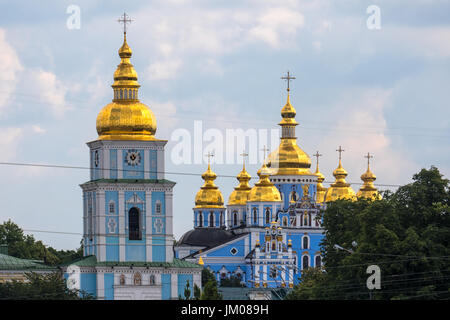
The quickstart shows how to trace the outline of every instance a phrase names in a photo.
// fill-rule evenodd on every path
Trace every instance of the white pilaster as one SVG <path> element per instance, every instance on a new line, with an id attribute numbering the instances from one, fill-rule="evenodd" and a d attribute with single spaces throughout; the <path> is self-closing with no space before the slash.
<path id="1" fill-rule="evenodd" d="M 101 176 L 105 179 L 109 179 L 110 177 L 110 149 L 106 149 L 104 148 L 102 149 L 103 157 L 102 173 Z"/>
<path id="2" fill-rule="evenodd" d="M 150 179 L 150 151 L 149 149 L 145 149 L 144 152 L 144 179 Z"/>
<path id="3" fill-rule="evenodd" d="M 153 238 L 152 231 L 152 217 L 153 213 L 152 208 L 152 195 L 151 191 L 147 190 L 146 193 L 146 232 L 145 236 L 146 240 L 146 261 L 151 263 L 152 259 L 152 236 Z"/>
<path id="4" fill-rule="evenodd" d="M 172 273 L 171 276 L 171 298 L 176 299 L 178 299 L 178 276 L 176 273 Z"/>
<path id="5" fill-rule="evenodd" d="M 102 272 L 97 271 L 96 273 L 97 285 L 97 299 L 100 300 L 104 300 L 105 296 L 104 291 L 104 273 Z"/>
<path id="6" fill-rule="evenodd" d="M 123 153 L 121 149 L 118 149 L 117 152 L 117 168 L 118 172 L 117 173 L 117 177 L 118 179 L 122 179 L 123 177 Z"/>
<path id="7" fill-rule="evenodd" d="M 118 194 L 118 201 L 119 227 L 119 261 L 125 261 L 125 239 L 126 235 L 125 228 L 125 202 L 124 191 L 120 190 Z"/>
<path id="8" fill-rule="evenodd" d="M 99 204 L 97 213 L 99 218 L 99 220 L 98 218 L 99 223 L 98 252 L 97 260 L 98 258 L 100 262 L 106 260 L 106 241 L 105 236 L 104 236 L 106 232 L 105 227 L 105 191 L 101 190 L 97 192 L 97 203 Z"/>
<path id="9" fill-rule="evenodd" d="M 164 179 L 164 172 L 165 168 L 164 161 L 165 161 L 164 156 L 164 150 L 157 150 L 157 178 L 158 180 L 163 179 Z"/>

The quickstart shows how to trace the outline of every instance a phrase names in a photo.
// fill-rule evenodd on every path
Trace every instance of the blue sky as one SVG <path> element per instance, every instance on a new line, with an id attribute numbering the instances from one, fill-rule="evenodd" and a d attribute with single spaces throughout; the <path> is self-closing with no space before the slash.
<path id="1" fill-rule="evenodd" d="M 129 28 L 128 42 L 133 51 L 132 61 L 139 75 L 141 101 L 150 106 L 158 120 L 157 138 L 167 139 L 166 171 L 203 173 L 206 164 L 176 165 L 171 161 L 172 134 L 178 127 L 192 131 L 194 120 L 201 120 L 205 130 L 212 127 L 223 132 L 231 128 L 275 129 L 280 119 L 280 107 L 284 105 L 286 83 L 279 78 L 289 69 L 296 77 L 291 86 L 291 101 L 297 111 L 299 145 L 311 156 L 318 149 L 322 154 L 320 168 L 328 181 L 333 181 L 332 172 L 337 166 L 336 148 L 341 144 L 345 150 L 342 163 L 349 173 L 348 182 L 360 182 L 359 176 L 365 171 L 364 153 L 374 153 L 371 167 L 381 184 L 406 184 L 420 168 L 436 165 L 446 177 L 450 177 L 450 110 L 448 106 L 450 99 L 450 2 L 433 0 L 397 1 L 302 1 L 262 0 L 232 1 L 44 1 L 38 2 L 17 1 L 1 1 L 0 10 L 7 13 L 0 23 L 0 162 L 47 163 L 61 165 L 88 166 L 88 149 L 85 143 L 96 139 L 95 119 L 98 113 L 112 98 L 112 77 L 119 60 L 117 51 L 122 42 L 121 26 L 116 22 L 125 9 L 134 21 Z M 26 229 L 82 232 L 82 208 L 80 184 L 88 180 L 88 170 L 15 167 L 0 165 L 1 221 L 11 219 Z M 167 175 L 169 179 L 177 182 L 174 193 L 174 234 L 177 239 L 192 226 L 192 210 L 195 194 L 202 183 L 200 176 Z M 70 249 L 79 246 L 79 236 L 35 233 L 36 237 L 57 248 Z M 371 30 L 366 27 L 366 8 L 377 4 L 381 14 L 381 30 Z M 81 12 L 81 29 L 68 30 L 66 9 L 70 4 L 79 5 Z M 237 180 L 220 176 L 216 181 L 226 200 Z M 242 166 L 213 164 L 218 175 L 236 175 Z M 254 176 L 259 165 L 248 165 L 249 172 Z"/>

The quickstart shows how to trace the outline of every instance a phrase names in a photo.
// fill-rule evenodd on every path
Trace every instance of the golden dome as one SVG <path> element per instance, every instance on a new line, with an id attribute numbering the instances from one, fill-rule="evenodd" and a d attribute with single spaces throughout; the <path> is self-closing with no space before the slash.
<path id="1" fill-rule="evenodd" d="M 367 156 L 368 160 L 368 164 L 367 171 L 361 175 L 361 180 L 364 182 L 362 187 L 361 187 L 356 195 L 359 198 L 365 198 L 371 200 L 379 200 L 381 199 L 381 195 L 379 193 L 377 189 L 372 183 L 376 180 L 376 176 L 372 172 L 371 173 L 369 160 L 371 156 L 368 154 Z"/>
<path id="2" fill-rule="evenodd" d="M 350 186 L 350 184 L 346 183 L 345 178 L 348 174 L 346 170 L 342 166 L 340 158 L 338 167 L 332 172 L 336 180 L 327 191 L 325 195 L 325 202 L 334 201 L 338 199 L 343 199 L 356 200 L 355 194 L 354 190 Z"/>
<path id="3" fill-rule="evenodd" d="M 317 153 L 314 155 L 317 157 L 316 170 L 314 174 L 315 175 L 317 176 L 317 182 L 316 201 L 317 203 L 321 203 L 324 202 L 325 196 L 327 189 L 322 184 L 322 183 L 325 179 L 324 175 L 319 171 L 319 156 L 321 156 L 317 150 Z"/>
<path id="4" fill-rule="evenodd" d="M 268 156 L 267 161 L 267 166 L 271 175 L 310 175 L 311 159 L 297 144 L 297 139 L 295 136 L 295 128 L 298 124 L 295 119 L 296 111 L 290 102 L 289 90 L 288 89 L 287 101 L 281 112 L 282 120 L 279 124 L 282 128 L 282 135 L 279 147 Z"/>
<path id="5" fill-rule="evenodd" d="M 197 193 L 195 200 L 195 208 L 223 208 L 224 200 L 222 194 L 218 188 L 214 183 L 217 176 L 211 169 L 208 162 L 208 169 L 202 174 L 202 178 L 205 182 L 201 188 Z"/>
<path id="6" fill-rule="evenodd" d="M 154 136 L 157 128 L 156 119 L 152 111 L 144 104 L 139 101 L 138 96 L 138 89 L 140 86 L 137 80 L 137 74 L 133 66 L 130 62 L 132 52 L 126 41 L 126 33 L 124 33 L 124 40 L 123 44 L 119 50 L 119 54 L 121 61 L 114 74 L 114 82 L 112 86 L 114 93 L 114 97 L 113 101 L 104 107 L 97 116 L 97 131 L 99 136 L 98 140 L 157 140 Z"/>
<path id="7" fill-rule="evenodd" d="M 258 171 L 258 175 L 260 179 L 254 186 L 250 191 L 248 197 L 248 202 L 281 202 L 281 196 L 278 190 L 269 179 L 270 172 L 265 164 L 263 164 L 262 168 Z"/>
<path id="8" fill-rule="evenodd" d="M 247 199 L 251 188 L 249 184 L 251 177 L 248 173 L 245 168 L 245 163 L 244 163 L 242 171 L 238 174 L 237 179 L 239 182 L 239 186 L 235 187 L 231 194 L 230 194 L 228 202 L 228 205 L 244 205 L 247 203 Z"/>

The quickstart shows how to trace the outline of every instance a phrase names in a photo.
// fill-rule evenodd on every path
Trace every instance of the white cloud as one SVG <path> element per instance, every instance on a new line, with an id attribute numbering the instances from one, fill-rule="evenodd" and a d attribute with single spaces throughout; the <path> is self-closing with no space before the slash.
<path id="1" fill-rule="evenodd" d="M 345 151 L 342 156 L 343 167 L 349 172 L 348 181 L 361 182 L 360 176 L 366 169 L 366 160 L 363 156 L 369 152 L 374 155 L 371 168 L 378 178 L 377 182 L 385 184 L 402 184 L 410 179 L 417 166 L 408 156 L 407 152 L 395 148 L 387 133 L 387 122 L 384 114 L 390 103 L 392 90 L 351 88 L 345 92 L 331 109 L 326 119 L 332 120 L 335 124 L 330 131 L 322 136 L 318 148 L 325 155 L 321 161 L 321 170 L 326 176 L 326 181 L 333 181 L 332 171 L 337 167 L 338 159 L 336 150 L 340 145 Z M 355 192 L 359 189 L 359 185 L 354 185 Z M 325 173 L 324 168 L 327 168 Z"/>
<path id="2" fill-rule="evenodd" d="M 0 114 L 3 113 L 4 109 L 9 99 L 13 93 L 17 83 L 19 74 L 23 69 L 18 56 L 15 51 L 7 42 L 5 38 L 5 31 L 2 29 L 0 29 L 0 58 L 2 62 L 0 64 Z"/>
<path id="3" fill-rule="evenodd" d="M 4 162 L 13 161 L 17 161 L 18 148 L 19 142 L 23 135 L 23 129 L 16 127 L 3 127 L 0 131 L 0 148 L 2 152 L 1 160 Z"/>
<path id="4" fill-rule="evenodd" d="M 163 59 L 165 60 L 160 60 L 153 63 L 149 66 L 147 74 L 149 79 L 154 81 L 155 80 L 167 80 L 175 77 L 178 72 L 182 66 L 182 62 L 181 59 Z"/>
<path id="5" fill-rule="evenodd" d="M 51 113 L 53 115 L 57 117 L 62 117 L 66 111 L 70 109 L 65 97 L 68 91 L 68 87 L 63 82 L 58 79 L 54 73 L 40 69 L 31 69 L 27 71 L 26 82 L 26 86 L 28 89 L 27 93 L 31 93 L 37 96 L 40 101 Z"/>
<path id="6" fill-rule="evenodd" d="M 147 48 L 143 49 L 151 53 L 151 62 L 146 71 L 150 80 L 165 80 L 174 78 L 186 65 L 197 65 L 196 61 L 209 61 L 209 67 L 199 69 L 203 72 L 209 72 L 211 67 L 220 73 L 222 68 L 217 64 L 217 58 L 227 54 L 234 53 L 242 48 L 250 46 L 261 45 L 274 49 L 280 49 L 287 45 L 291 48 L 296 45 L 292 41 L 299 30 L 303 28 L 305 21 L 304 16 L 294 4 L 289 2 L 282 5 L 246 6 L 237 7 L 232 9 L 224 8 L 198 8 L 195 4 L 179 5 L 168 4 L 159 8 L 154 6 L 142 9 L 136 17 L 140 22 L 138 33 L 145 34 Z"/>
<path id="7" fill-rule="evenodd" d="M 38 133 L 45 133 L 46 131 L 46 130 L 42 128 L 38 125 L 32 125 L 31 129 L 32 129 L 33 132 Z"/>

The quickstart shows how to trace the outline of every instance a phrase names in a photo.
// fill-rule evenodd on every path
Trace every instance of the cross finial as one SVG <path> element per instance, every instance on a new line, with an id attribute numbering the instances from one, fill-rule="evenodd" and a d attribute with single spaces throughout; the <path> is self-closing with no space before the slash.
<path id="1" fill-rule="evenodd" d="M 289 93 L 290 89 L 290 80 L 296 79 L 295 77 L 291 76 L 289 71 L 287 71 L 287 75 L 280 78 L 287 81 L 287 90 Z"/>
<path id="2" fill-rule="evenodd" d="M 265 144 L 262 149 L 260 150 L 264 152 L 264 162 L 266 157 L 266 152 L 270 151 L 269 150 L 266 146 Z"/>
<path id="3" fill-rule="evenodd" d="M 339 152 L 339 161 L 341 161 L 341 156 L 342 152 L 346 151 L 345 150 L 341 148 L 343 147 L 339 146 L 339 149 L 335 150 Z"/>
<path id="4" fill-rule="evenodd" d="M 214 153 L 213 152 L 209 152 L 205 155 L 208 157 L 208 165 L 210 165 L 210 161 L 211 157 L 214 157 Z"/>
<path id="5" fill-rule="evenodd" d="M 367 155 L 363 156 L 366 158 L 367 158 L 368 168 L 370 164 L 370 158 L 373 158 L 373 154 L 372 156 L 368 151 Z"/>
<path id="6" fill-rule="evenodd" d="M 239 155 L 242 156 L 243 160 L 243 166 L 245 169 L 245 157 L 249 156 L 247 155 L 249 154 L 245 152 L 245 150 L 243 150 L 243 152 Z"/>
<path id="7" fill-rule="evenodd" d="M 118 22 L 122 24 L 123 24 L 124 35 L 125 33 L 126 35 L 127 24 L 128 22 L 128 24 L 132 22 L 134 20 L 131 20 L 129 16 L 124 12 L 122 16 L 121 15 L 121 19 L 118 19 Z"/>
<path id="8" fill-rule="evenodd" d="M 316 154 L 312 155 L 316 157 L 317 161 L 317 168 L 319 164 L 319 157 L 323 155 L 318 153 L 320 152 L 318 151 L 316 151 Z"/>

